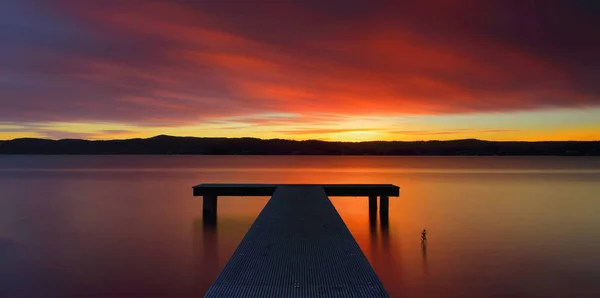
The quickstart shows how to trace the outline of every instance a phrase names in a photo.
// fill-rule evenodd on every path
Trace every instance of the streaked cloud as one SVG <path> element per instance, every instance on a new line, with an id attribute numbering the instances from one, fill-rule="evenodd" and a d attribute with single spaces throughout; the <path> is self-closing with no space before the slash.
<path id="1" fill-rule="evenodd" d="M 55 137 L 79 135 L 92 138 L 142 136 L 165 133 L 174 134 L 271 137 L 289 136 L 301 138 L 428 138 L 440 136 L 498 138 L 500 134 L 532 139 L 534 132 L 553 139 L 551 132 L 536 128 L 551 118 L 537 117 L 539 111 L 558 111 L 570 119 L 600 105 L 600 89 L 597 83 L 600 73 L 599 5 L 593 2 L 575 1 L 548 1 L 534 4 L 513 0 L 498 1 L 448 0 L 422 1 L 351 0 L 245 1 L 223 0 L 190 1 L 142 0 L 117 1 L 65 0 L 6 0 L 0 15 L 0 106 L 0 120 L 12 126 L 1 128 L 2 136 L 32 136 Z M 513 127 L 505 123 L 492 123 L 498 113 L 520 115 Z M 415 128 L 397 127 L 406 117 L 429 119 Z M 600 122 L 580 124 L 582 130 L 600 129 Z M 470 120 L 458 126 L 450 120 L 457 117 Z M 554 130 L 577 131 L 566 123 Z"/>

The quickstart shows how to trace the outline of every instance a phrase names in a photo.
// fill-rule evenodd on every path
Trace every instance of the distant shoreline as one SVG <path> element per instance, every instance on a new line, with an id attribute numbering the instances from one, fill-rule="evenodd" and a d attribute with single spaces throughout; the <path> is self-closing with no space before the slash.
<path id="1" fill-rule="evenodd" d="M 311 140 L 302 141 L 275 139 L 266 140 L 254 138 L 213 138 L 177 137 L 160 135 L 152 138 L 142 139 L 110 140 L 90 140 L 70 139 L 56 140 L 23 138 L 5 141 L 0 141 L 0 154 L 23 155 L 321 155 L 362 156 L 366 155 L 377 156 L 600 156 L 600 141 L 553 141 L 531 142 L 509 141 L 485 141 L 473 139 L 445 141 L 379 141 L 357 142 L 335 142 Z"/>

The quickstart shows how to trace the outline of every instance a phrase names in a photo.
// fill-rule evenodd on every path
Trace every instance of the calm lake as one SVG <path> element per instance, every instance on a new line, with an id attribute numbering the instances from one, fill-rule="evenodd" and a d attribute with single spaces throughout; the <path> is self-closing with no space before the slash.
<path id="1" fill-rule="evenodd" d="M 0 156 L 0 297 L 202 297 L 216 277 L 268 199 L 264 197 L 220 197 L 217 229 L 205 229 L 202 224 L 202 199 L 192 197 L 192 186 L 201 183 L 392 183 L 401 187 L 401 198 L 391 198 L 389 231 L 369 228 L 368 198 L 331 198 L 335 206 L 392 297 L 600 297 L 600 158 L 584 157 L 373 157 L 279 156 Z M 421 246 L 420 233 L 424 227 L 428 230 L 428 246 Z"/>

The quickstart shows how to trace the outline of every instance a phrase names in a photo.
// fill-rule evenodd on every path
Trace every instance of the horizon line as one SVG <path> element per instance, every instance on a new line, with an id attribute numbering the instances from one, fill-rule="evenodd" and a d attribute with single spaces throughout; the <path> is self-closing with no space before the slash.
<path id="1" fill-rule="evenodd" d="M 151 137 L 141 138 L 105 139 L 92 139 L 70 138 L 55 139 L 49 138 L 37 138 L 27 137 L 4 140 L 0 140 L 0 142 L 7 142 L 19 140 L 34 140 L 57 141 L 63 141 L 70 140 L 94 142 L 95 141 L 118 141 L 141 140 L 148 140 L 162 137 L 179 138 L 210 139 L 256 139 L 262 141 L 282 140 L 285 141 L 298 142 L 315 141 L 329 143 L 360 143 L 383 142 L 389 143 L 398 142 L 406 143 L 429 142 L 445 142 L 468 141 L 474 141 L 494 143 L 551 143 L 572 142 L 587 143 L 600 142 L 600 140 L 543 140 L 535 141 L 513 140 L 489 140 L 474 138 L 468 138 L 445 140 L 438 140 L 434 139 L 428 140 L 414 140 L 410 141 L 402 140 L 372 140 L 350 141 L 340 141 L 311 139 L 295 139 L 273 138 L 266 139 L 262 138 L 249 136 L 245 137 L 212 137 L 190 136 L 177 136 L 164 134 L 160 134 Z"/>

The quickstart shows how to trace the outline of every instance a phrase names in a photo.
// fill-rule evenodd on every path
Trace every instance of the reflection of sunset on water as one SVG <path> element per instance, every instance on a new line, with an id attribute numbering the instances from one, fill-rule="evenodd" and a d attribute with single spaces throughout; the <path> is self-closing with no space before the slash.
<path id="1" fill-rule="evenodd" d="M 151 293 L 163 293 L 167 296 L 200 297 L 215 279 L 267 201 L 268 197 L 219 197 L 217 227 L 204 227 L 202 217 L 202 198 L 192 196 L 192 186 L 201 183 L 387 183 L 401 186 L 400 198 L 389 198 L 389 226 L 382 226 L 377 215 L 372 225 L 367 197 L 335 197 L 331 200 L 392 297 L 488 297 L 500 293 L 506 296 L 545 298 L 552 292 L 565 296 L 595 298 L 600 291 L 595 282 L 600 276 L 596 227 L 598 204 L 600 160 L 595 158 L 453 157 L 277 156 L 37 156 L 33 157 L 13 157 L 10 162 L 0 162 L 0 205 L 0 259 L 3 251 L 20 257 L 7 262 L 18 274 L 10 274 L 0 282 L 12 286 L 3 288 L 19 291 L 24 288 L 15 278 L 20 276 L 31 277 L 27 286 L 43 291 L 68 291 L 84 294 L 94 291 L 113 297 L 147 296 Z M 427 247 L 421 244 L 421 232 L 427 228 Z M 579 276 L 585 271 L 585 278 L 565 280 L 565 276 Z"/>

